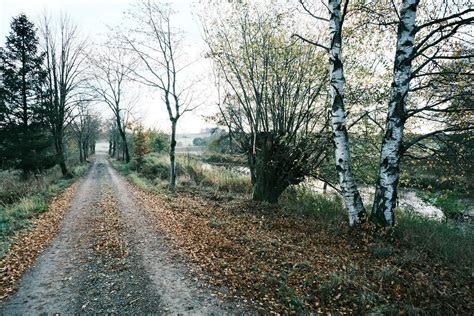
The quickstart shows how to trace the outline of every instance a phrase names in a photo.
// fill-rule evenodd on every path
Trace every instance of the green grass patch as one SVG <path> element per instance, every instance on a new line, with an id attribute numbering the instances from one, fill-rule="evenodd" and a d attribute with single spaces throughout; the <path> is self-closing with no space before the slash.
<path id="1" fill-rule="evenodd" d="M 376 245 L 372 247 L 371 246 L 370 251 L 371 253 L 374 257 L 379 258 L 383 258 L 391 256 L 394 252 L 394 250 L 392 247 L 383 245 Z"/>
<path id="2" fill-rule="evenodd" d="M 280 205 L 289 210 L 311 216 L 327 222 L 338 222 L 346 220 L 346 216 L 342 200 L 339 195 L 331 193 L 319 194 L 303 187 L 289 187 L 282 195 L 279 200 Z"/>
<path id="3" fill-rule="evenodd" d="M 429 203 L 441 209 L 447 218 L 455 218 L 462 214 L 466 210 L 467 206 L 462 202 L 461 197 L 457 192 L 451 191 L 447 191 L 443 193 L 435 193 L 427 191 L 418 191 L 417 194 L 420 198 Z"/>
<path id="4" fill-rule="evenodd" d="M 395 232 L 401 240 L 405 242 L 415 249 L 422 250 L 432 255 L 457 268 L 466 268 L 473 269 L 474 247 L 474 232 L 470 229 L 464 229 L 461 227 L 431 219 L 409 211 L 399 213 L 397 218 L 398 222 L 395 228 Z"/>
<path id="5" fill-rule="evenodd" d="M 3 171 L 1 176 L 6 175 L 6 181 L 0 185 L 0 196 L 4 198 L 0 202 L 0 258 L 4 256 L 9 247 L 9 239 L 19 230 L 31 226 L 31 220 L 37 215 L 48 210 L 49 205 L 52 198 L 60 193 L 75 181 L 75 179 L 64 179 L 58 170 L 50 170 L 49 172 L 27 179 L 22 179 L 21 174 L 15 171 Z M 89 164 L 81 164 L 83 165 L 74 166 L 71 170 L 76 177 L 84 174 L 89 168 Z M 8 196 L 14 195 L 18 197 L 13 199 Z"/>

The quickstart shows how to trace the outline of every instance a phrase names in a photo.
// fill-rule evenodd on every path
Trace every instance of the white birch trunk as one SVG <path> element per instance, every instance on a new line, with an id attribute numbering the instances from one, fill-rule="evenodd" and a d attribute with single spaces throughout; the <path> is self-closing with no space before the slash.
<path id="1" fill-rule="evenodd" d="M 360 222 L 366 217 L 366 212 L 352 172 L 351 161 L 349 146 L 349 139 L 346 124 L 346 115 L 343 102 L 345 81 L 343 72 L 342 55 L 342 31 L 341 0 L 328 0 L 328 6 L 331 14 L 330 21 L 330 81 L 332 108 L 332 121 L 333 139 L 335 147 L 336 168 L 339 176 L 339 180 L 343 198 L 348 211 L 350 227 Z"/>
<path id="2" fill-rule="evenodd" d="M 400 173 L 400 165 L 404 127 L 406 118 L 406 103 L 412 71 L 412 61 L 416 28 L 416 11 L 419 0 L 403 0 L 400 9 L 400 19 L 398 27 L 396 50 L 395 56 L 393 78 L 385 128 L 385 134 L 382 142 L 379 171 L 371 217 L 379 224 L 386 226 L 394 225 L 394 209 L 396 205 L 398 184 Z"/>

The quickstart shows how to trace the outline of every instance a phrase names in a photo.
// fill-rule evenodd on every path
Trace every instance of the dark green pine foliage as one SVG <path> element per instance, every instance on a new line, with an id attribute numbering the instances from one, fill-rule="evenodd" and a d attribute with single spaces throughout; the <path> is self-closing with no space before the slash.
<path id="1" fill-rule="evenodd" d="M 37 172 L 54 165 L 54 156 L 52 152 L 51 141 L 46 125 L 43 119 L 43 89 L 46 78 L 46 73 L 43 68 L 44 55 L 39 52 L 38 48 L 39 44 L 35 25 L 22 13 L 11 21 L 11 30 L 6 39 L 5 47 L 0 48 L 0 167 L 7 168 L 17 168 L 22 170 L 26 173 Z"/>

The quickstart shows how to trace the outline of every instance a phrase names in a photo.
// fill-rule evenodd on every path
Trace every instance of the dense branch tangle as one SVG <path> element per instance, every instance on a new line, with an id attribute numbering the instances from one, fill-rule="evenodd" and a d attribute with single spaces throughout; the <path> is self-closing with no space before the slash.
<path id="1" fill-rule="evenodd" d="M 258 14 L 252 16 L 244 10 L 236 13 L 225 24 L 221 21 L 212 29 L 206 27 L 206 39 L 210 49 L 210 55 L 218 67 L 220 75 L 226 83 L 226 101 L 221 111 L 225 122 L 234 129 L 233 134 L 248 158 L 252 178 L 254 199 L 275 202 L 287 186 L 302 182 L 304 177 L 314 173 L 326 154 L 328 119 L 325 104 L 320 97 L 325 91 L 327 72 L 320 66 L 325 63 L 316 49 L 292 39 L 283 30 L 283 22 L 271 15 L 266 17 Z"/>
<path id="2" fill-rule="evenodd" d="M 90 109 L 90 102 L 86 100 L 79 103 L 76 109 L 77 115 L 75 116 L 75 120 L 71 123 L 72 132 L 77 142 L 78 149 L 79 153 L 79 160 L 82 164 L 90 155 L 95 153 L 95 147 L 100 127 L 100 121 L 97 115 L 93 114 Z"/>

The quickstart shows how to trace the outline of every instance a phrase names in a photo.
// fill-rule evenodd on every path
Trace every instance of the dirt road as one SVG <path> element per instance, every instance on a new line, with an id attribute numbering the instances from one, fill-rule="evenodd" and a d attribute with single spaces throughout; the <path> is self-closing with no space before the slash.
<path id="1" fill-rule="evenodd" d="M 125 182 L 109 164 L 103 147 L 99 147 L 96 159 L 88 173 L 82 180 L 73 200 L 70 209 L 63 220 L 60 231 L 48 248 L 40 255 L 35 265 L 24 274 L 18 285 L 18 291 L 0 304 L 0 314 L 9 315 L 15 314 L 90 313 L 108 313 L 131 314 L 156 313 L 161 314 L 225 314 L 238 312 L 229 305 L 223 306 L 211 294 L 208 288 L 199 284 L 192 276 L 186 266 L 169 247 L 165 238 L 150 225 L 145 214 L 134 199 L 133 194 Z"/>

